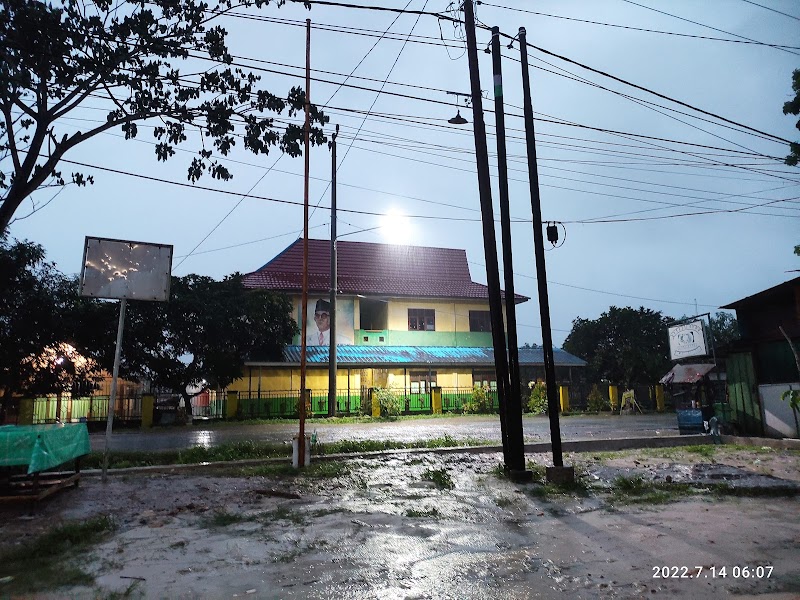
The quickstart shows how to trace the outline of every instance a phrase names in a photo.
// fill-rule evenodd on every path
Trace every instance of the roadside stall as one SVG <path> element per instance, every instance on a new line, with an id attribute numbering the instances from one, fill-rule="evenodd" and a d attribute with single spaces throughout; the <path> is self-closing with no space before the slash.
<path id="1" fill-rule="evenodd" d="M 91 451 L 86 423 L 71 424 L 37 425 L 20 426 L 10 425 L 0 426 L 0 501 L 23 500 L 39 500 L 70 485 L 77 486 L 80 476 L 80 459 Z M 71 468 L 65 472 L 51 472 L 58 467 Z"/>
<path id="2" fill-rule="evenodd" d="M 714 388 L 710 383 L 708 375 L 715 368 L 714 364 L 702 364 L 683 364 L 675 365 L 660 381 L 667 391 L 676 410 L 680 434 L 705 433 L 707 430 L 703 422 L 708 423 L 715 414 L 715 406 L 723 404 L 716 397 Z"/>

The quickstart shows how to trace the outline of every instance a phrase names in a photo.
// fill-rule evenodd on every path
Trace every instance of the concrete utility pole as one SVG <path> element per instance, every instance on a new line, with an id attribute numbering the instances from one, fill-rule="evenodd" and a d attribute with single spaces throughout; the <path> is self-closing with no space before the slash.
<path id="1" fill-rule="evenodd" d="M 338 272 L 336 247 L 337 241 L 337 196 L 336 175 L 337 169 L 336 144 L 339 128 L 337 123 L 335 133 L 333 134 L 331 143 L 332 161 L 331 190 L 331 239 L 330 247 L 331 261 L 330 265 L 331 277 L 330 300 L 330 329 L 329 352 L 329 382 L 328 405 L 328 416 L 332 418 L 335 414 L 337 399 L 337 357 L 336 336 L 337 286 Z"/>
<path id="2" fill-rule="evenodd" d="M 520 374 L 514 290 L 512 244 L 510 218 L 510 202 L 508 185 L 507 158 L 505 138 L 504 111 L 499 27 L 493 27 L 491 45 L 492 54 L 498 162 L 500 213 L 504 266 L 506 320 L 510 385 L 506 406 L 505 417 L 509 448 L 510 468 L 516 478 L 533 476 L 529 471 L 527 475 L 518 475 L 525 472 L 524 445 L 520 383 Z"/>
<path id="3" fill-rule="evenodd" d="M 490 314 L 496 374 L 505 468 L 512 470 L 517 463 L 513 462 L 509 449 L 508 436 L 505 420 L 508 394 L 510 385 L 503 320 L 496 238 L 495 234 L 485 125 L 483 115 L 475 29 L 475 21 L 472 0 L 465 0 L 463 4 L 472 100 L 473 116 L 473 125 L 483 232 Z"/>
<path id="4" fill-rule="evenodd" d="M 558 392 L 555 381 L 554 360 L 543 239 L 541 208 L 535 140 L 535 134 L 527 54 L 526 31 L 524 27 L 520 27 L 518 36 L 520 45 L 524 102 L 524 116 L 526 135 L 530 189 L 539 302 L 543 341 L 543 350 L 552 450 L 554 467 L 547 467 L 547 481 L 562 482 L 574 482 L 574 467 L 564 467 L 559 422 L 559 409 Z"/>
<path id="5" fill-rule="evenodd" d="M 304 155 L 304 208 L 303 231 L 303 263 L 301 313 L 302 324 L 301 329 L 301 371 L 299 413 L 298 466 L 305 466 L 305 427 L 307 391 L 306 386 L 306 352 L 307 348 L 306 339 L 307 332 L 308 292 L 308 263 L 309 199 L 310 145 L 310 47 L 311 19 L 306 19 L 306 87 L 304 136 L 305 140 Z"/>

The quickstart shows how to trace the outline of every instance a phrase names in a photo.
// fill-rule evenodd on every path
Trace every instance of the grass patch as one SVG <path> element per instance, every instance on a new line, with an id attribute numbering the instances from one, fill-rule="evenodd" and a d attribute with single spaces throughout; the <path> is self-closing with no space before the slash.
<path id="1" fill-rule="evenodd" d="M 276 463 L 235 469 L 229 474 L 233 476 L 261 476 L 275 478 L 284 478 L 303 477 L 311 479 L 332 478 L 344 476 L 350 474 L 350 466 L 343 462 L 337 461 L 321 461 L 317 462 L 313 462 L 308 466 L 303 469 L 294 468 L 290 463 Z"/>
<path id="2" fill-rule="evenodd" d="M 297 525 L 303 525 L 307 522 L 304 514 L 294 510 L 284 507 L 279 507 L 271 511 L 261 513 L 260 517 L 262 521 L 272 522 L 275 521 L 288 521 Z"/>
<path id="3" fill-rule="evenodd" d="M 405 442 L 390 440 L 343 440 L 331 442 L 327 442 L 319 448 L 319 454 L 349 454 L 404 449 L 413 449 L 426 448 L 430 449 L 466 446 L 478 446 L 495 445 L 493 441 L 474 438 L 456 439 L 449 435 L 445 435 L 441 437 L 411 442 Z"/>
<path id="4" fill-rule="evenodd" d="M 537 483 L 542 483 L 546 482 L 546 466 L 538 464 L 532 461 L 528 461 L 526 465 L 527 470 L 531 471 L 533 479 L 532 480 Z"/>
<path id="5" fill-rule="evenodd" d="M 416 509 L 410 508 L 405 511 L 405 516 L 413 518 L 435 518 L 441 516 L 437 508 L 434 507 L 430 509 Z"/>
<path id="6" fill-rule="evenodd" d="M 234 524 L 254 520 L 254 517 L 235 513 L 229 513 L 223 510 L 221 511 L 215 511 L 213 515 L 204 521 L 204 525 L 207 527 L 225 527 Z"/>
<path id="7" fill-rule="evenodd" d="M 291 456 L 289 445 L 241 441 L 222 444 L 208 448 L 200 446 L 177 451 L 160 451 L 156 452 L 136 451 L 113 451 L 109 453 L 109 468 L 113 469 L 180 464 L 195 464 L 257 459 L 282 458 Z M 458 439 L 446 435 L 442 437 L 412 442 L 403 442 L 388 440 L 343 440 L 316 445 L 314 454 L 320 455 L 341 454 L 353 454 L 400 449 L 430 448 L 431 449 L 464 446 L 480 446 L 495 445 L 494 441 L 474 438 Z M 102 468 L 103 452 L 92 452 L 81 461 L 84 469 Z"/>
<path id="8" fill-rule="evenodd" d="M 68 523 L 58 527 L 29 542 L 0 555 L 0 577 L 14 577 L 8 583 L 0 584 L 0 596 L 4 597 L 55 589 L 65 586 L 84 585 L 92 585 L 94 578 L 80 569 L 65 563 L 69 557 L 85 553 L 88 548 L 106 539 L 116 528 L 112 519 L 107 516 L 100 516 L 85 521 Z"/>
<path id="9" fill-rule="evenodd" d="M 516 500 L 512 497 L 506 496 L 500 496 L 493 499 L 496 505 L 501 508 L 507 508 L 516 504 Z"/>
<path id="10" fill-rule="evenodd" d="M 426 469 L 422 474 L 422 479 L 433 482 L 439 489 L 455 489 L 455 484 L 446 469 L 442 468 L 440 469 Z"/>
<path id="11" fill-rule="evenodd" d="M 691 485 L 682 483 L 663 483 L 650 481 L 639 475 L 628 476 L 617 476 L 612 483 L 612 489 L 610 499 L 613 504 L 644 504 L 657 505 L 675 501 L 688 495 L 691 490 Z"/>

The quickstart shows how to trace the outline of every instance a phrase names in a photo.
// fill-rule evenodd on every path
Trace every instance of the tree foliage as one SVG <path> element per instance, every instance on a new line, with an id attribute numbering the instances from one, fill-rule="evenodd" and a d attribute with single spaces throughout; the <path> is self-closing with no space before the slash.
<path id="1" fill-rule="evenodd" d="M 800 112 L 800 69 L 795 69 L 792 75 L 792 90 L 796 93 L 793 99 L 784 103 L 783 108 L 783 114 L 787 115 L 791 114 L 797 116 Z M 786 157 L 785 162 L 787 165 L 796 166 L 800 157 L 800 143 L 790 143 L 790 154 Z M 800 120 L 797 120 L 796 126 L 800 131 Z M 795 248 L 795 252 L 799 254 L 798 250 L 800 246 Z"/>
<path id="2" fill-rule="evenodd" d="M 154 125 L 155 154 L 159 161 L 167 161 L 182 144 L 194 142 L 199 149 L 188 167 L 188 179 L 194 182 L 205 173 L 225 181 L 233 176 L 219 160 L 229 154 L 238 142 L 254 154 L 267 154 L 274 145 L 293 157 L 301 153 L 302 128 L 294 123 L 277 129 L 268 114 L 288 110 L 289 117 L 304 109 L 305 91 L 295 86 L 283 98 L 258 87 L 259 76 L 235 65 L 226 42 L 227 31 L 215 21 L 233 8 L 268 5 L 271 0 L 151 0 L 145 1 L 74 0 L 46 3 L 39 0 L 1 0 L 0 11 L 0 232 L 4 231 L 22 202 L 40 187 L 92 184 L 92 177 L 75 171 L 66 176 L 58 167 L 67 152 L 103 132 L 118 128 L 127 139 L 138 137 L 138 125 L 146 121 Z M 89 104 L 104 107 L 97 121 L 77 131 L 63 122 L 75 109 Z M 311 106 L 311 122 L 323 125 L 328 118 Z M 311 130 L 311 143 L 317 145 L 326 142 L 320 128 Z"/>
<path id="3" fill-rule="evenodd" d="M 729 313 L 718 312 L 710 317 L 710 327 L 715 347 L 720 348 L 726 346 L 740 338 L 738 323 L 735 317 Z"/>
<path id="4" fill-rule="evenodd" d="M 219 281 L 205 276 L 193 275 L 172 278 L 169 302 L 129 302 L 127 311 L 120 371 L 125 377 L 148 379 L 156 388 L 181 395 L 188 404 L 192 396 L 206 389 L 223 388 L 243 375 L 243 361 L 250 359 L 278 361 L 282 359 L 282 349 L 297 331 L 296 323 L 289 317 L 292 307 L 288 298 L 260 290 L 246 290 L 238 273 Z M 104 325 L 94 331 L 113 342 L 117 322 L 116 313 L 110 315 L 106 312 L 98 321 Z M 113 343 L 107 343 L 97 357 L 109 370 L 113 362 Z"/>
<path id="5" fill-rule="evenodd" d="M 673 320 L 658 312 L 641 307 L 637 310 L 630 307 L 620 308 L 612 306 L 596 320 L 578 318 L 573 321 L 573 326 L 563 345 L 563 349 L 588 361 L 587 376 L 590 381 L 608 380 L 610 383 L 629 387 L 636 383 L 651 383 L 656 381 L 668 371 L 671 366 L 669 351 L 667 328 Z"/>
<path id="6" fill-rule="evenodd" d="M 223 388 L 242 375 L 244 360 L 281 360 L 282 349 L 298 330 L 290 315 L 292 306 L 287 298 L 259 290 L 246 290 L 238 273 L 219 281 L 198 274 L 171 278 L 171 299 L 167 303 L 134 301 L 128 303 L 123 340 L 121 376 L 148 379 L 158 388 L 182 395 L 188 402 L 192 394 L 207 388 Z M 77 280 L 63 275 L 47 260 L 41 246 L 27 242 L 9 242 L 0 236 L 0 354 L 0 391 L 5 401 L 14 393 L 51 393 L 88 389 L 101 369 L 112 372 L 120 303 L 79 297 Z"/>
<path id="7" fill-rule="evenodd" d="M 45 251 L 40 245 L 19 241 L 11 242 L 4 236 L 0 236 L 0 332 L 0 391 L 6 400 L 13 394 L 34 391 L 34 387 L 41 388 L 45 372 L 38 360 L 49 349 L 54 349 L 62 342 L 72 340 L 74 322 L 70 317 L 77 303 L 76 282 L 60 273 L 53 264 L 46 261 Z"/>

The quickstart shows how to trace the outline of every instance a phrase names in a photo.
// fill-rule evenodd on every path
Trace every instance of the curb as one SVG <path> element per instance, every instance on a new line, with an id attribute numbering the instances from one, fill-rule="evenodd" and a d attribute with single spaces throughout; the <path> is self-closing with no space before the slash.
<path id="1" fill-rule="evenodd" d="M 670 447 L 713 443 L 712 439 L 705 435 L 684 435 L 643 438 L 628 438 L 585 440 L 562 442 L 562 448 L 564 452 L 612 451 L 617 450 L 643 448 Z M 200 470 L 224 469 L 240 466 L 257 466 L 267 464 L 279 464 L 287 462 L 291 457 L 284 457 L 189 464 L 161 465 L 134 467 L 107 470 L 110 476 L 122 476 L 130 474 L 165 473 L 179 473 Z M 502 453 L 502 446 L 461 446 L 441 448 L 415 448 L 382 450 L 370 452 L 312 455 L 313 461 L 370 459 L 407 454 L 452 454 L 469 453 L 473 454 L 494 453 Z M 531 454 L 551 452 L 551 446 L 549 442 L 525 444 L 524 451 Z M 80 471 L 82 475 L 89 477 L 99 476 L 103 473 L 101 469 L 88 469 Z"/>

